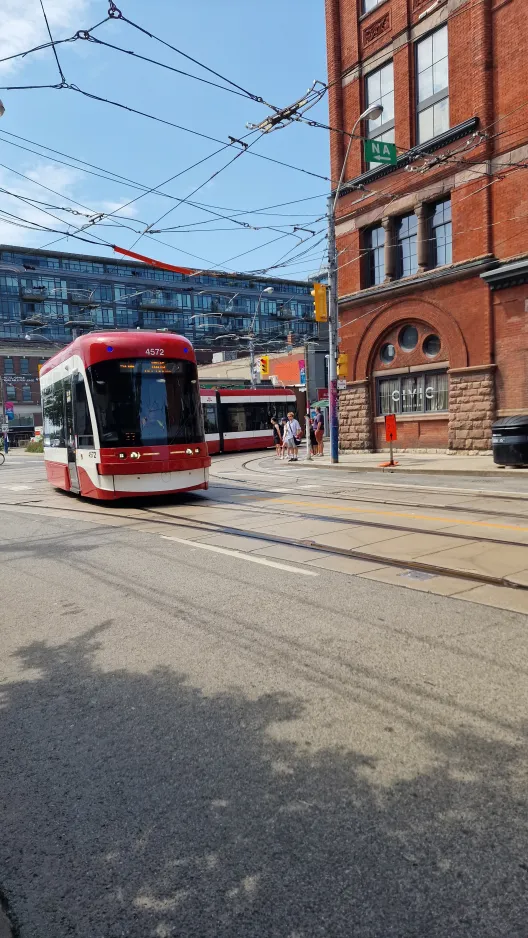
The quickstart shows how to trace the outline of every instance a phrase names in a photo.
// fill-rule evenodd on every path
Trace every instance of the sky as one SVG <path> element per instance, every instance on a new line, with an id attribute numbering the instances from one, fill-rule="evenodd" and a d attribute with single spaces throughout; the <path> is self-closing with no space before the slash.
<path id="1" fill-rule="evenodd" d="M 238 152 L 231 147 L 212 156 L 231 136 L 239 139 L 248 134 L 246 122 L 259 123 L 271 112 L 268 107 L 242 94 L 233 94 L 87 40 L 78 40 L 55 47 L 65 80 L 85 92 L 120 103 L 217 139 L 218 143 L 90 98 L 72 89 L 3 90 L 6 86 L 53 85 L 61 81 L 52 48 L 0 63 L 0 96 L 6 111 L 0 122 L 0 243 L 53 248 L 72 252 L 114 256 L 110 246 L 84 244 L 74 238 L 19 226 L 28 223 L 74 233 L 98 213 L 116 213 L 83 231 L 81 236 L 118 245 L 178 266 L 250 272 L 272 268 L 272 275 L 302 279 L 319 270 L 325 259 L 325 214 L 329 169 L 328 132 L 298 123 L 262 136 L 256 133 L 246 138 L 251 147 L 223 170 Z M 118 5 L 126 17 L 251 93 L 281 108 L 301 97 L 316 79 L 326 81 L 324 0 L 220 0 L 148 0 L 122 0 Z M 40 0 L 2 0 L 0 60 L 49 41 Z M 225 82 L 122 20 L 114 18 L 92 31 L 93 37 L 220 84 Z M 108 0 L 42 0 L 55 41 L 93 27 L 107 16 Z M 326 97 L 309 112 L 309 117 L 325 123 L 328 119 Z M 118 175 L 150 189 L 180 174 L 160 188 L 173 198 L 136 188 Z M 237 222 L 216 217 L 203 206 L 223 216 L 239 213 Z M 179 230 L 142 234 L 149 224 L 154 231 L 178 226 Z M 261 155 L 290 164 L 294 169 L 263 159 Z M 100 168 L 87 172 L 80 159 Z M 177 202 L 188 197 L 203 208 Z M 93 174 L 112 172 L 111 180 Z"/>

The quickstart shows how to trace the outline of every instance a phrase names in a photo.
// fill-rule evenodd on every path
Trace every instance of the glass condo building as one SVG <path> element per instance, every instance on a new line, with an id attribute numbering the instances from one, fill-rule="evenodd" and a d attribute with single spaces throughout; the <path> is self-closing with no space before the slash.
<path id="1" fill-rule="evenodd" d="M 27 337 L 67 344 L 75 334 L 96 329 L 146 329 L 175 331 L 188 337 L 198 349 L 213 350 L 232 345 L 231 334 L 244 335 L 253 328 L 258 342 L 263 344 L 284 341 L 290 332 L 293 344 L 301 343 L 305 337 L 316 333 L 310 283 L 234 274 L 199 273 L 195 277 L 116 259 L 0 245 L 0 338 L 9 340 Z M 262 292 L 272 286 L 273 292 Z"/>

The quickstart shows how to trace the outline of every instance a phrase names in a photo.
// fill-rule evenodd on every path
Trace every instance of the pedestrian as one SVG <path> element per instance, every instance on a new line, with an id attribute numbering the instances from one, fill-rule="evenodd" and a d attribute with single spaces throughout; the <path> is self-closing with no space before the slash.
<path id="1" fill-rule="evenodd" d="M 310 443 L 311 453 L 315 455 L 317 452 L 317 441 L 315 431 L 315 419 L 310 419 Z"/>
<path id="2" fill-rule="evenodd" d="M 314 428 L 316 443 L 315 455 L 322 456 L 324 455 L 324 445 L 323 441 L 324 433 L 324 419 L 321 408 L 317 405 L 314 420 Z"/>
<path id="3" fill-rule="evenodd" d="M 4 454 L 7 456 L 9 449 L 9 442 L 8 433 L 6 430 L 4 433 L 3 446 L 4 450 Z"/>
<path id="4" fill-rule="evenodd" d="M 284 459 L 286 455 L 286 450 L 285 431 L 287 423 L 287 418 L 283 417 L 281 420 L 280 426 L 282 442 L 281 455 L 281 459 Z"/>
<path id="5" fill-rule="evenodd" d="M 285 443 L 287 453 L 288 461 L 298 461 L 297 450 L 302 432 L 301 427 L 299 423 L 292 412 L 289 412 L 287 416 L 287 421 L 285 427 L 283 439 Z"/>
<path id="6" fill-rule="evenodd" d="M 275 447 L 277 457 L 282 459 L 282 449 L 283 451 L 281 429 L 275 417 L 271 417 L 271 423 L 273 430 L 273 439 Z"/>

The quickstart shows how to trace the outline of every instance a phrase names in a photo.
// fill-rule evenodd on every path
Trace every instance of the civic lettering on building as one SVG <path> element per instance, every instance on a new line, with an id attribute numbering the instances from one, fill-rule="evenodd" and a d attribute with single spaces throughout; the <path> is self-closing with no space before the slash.
<path id="1" fill-rule="evenodd" d="M 390 13 L 388 10 L 384 15 L 368 25 L 363 31 L 363 40 L 365 44 L 368 44 L 390 29 Z"/>
<path id="2" fill-rule="evenodd" d="M 391 398 L 395 403 L 403 399 L 404 401 L 409 398 L 414 398 L 418 395 L 421 398 L 421 389 L 413 388 L 415 389 L 404 390 L 401 392 L 397 390 L 392 391 Z M 426 387 L 424 392 L 427 399 L 432 400 L 436 392 L 434 387 L 430 386 Z"/>

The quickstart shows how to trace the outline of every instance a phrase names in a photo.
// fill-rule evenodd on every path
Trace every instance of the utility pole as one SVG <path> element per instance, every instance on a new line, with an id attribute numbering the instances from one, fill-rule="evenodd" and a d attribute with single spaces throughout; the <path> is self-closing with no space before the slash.
<path id="1" fill-rule="evenodd" d="M 255 388 L 256 384 L 255 375 L 255 324 L 259 316 L 262 297 L 264 293 L 274 293 L 274 287 L 265 287 L 260 293 L 257 304 L 255 314 L 252 321 L 249 336 L 250 373 L 251 388 Z"/>
<path id="2" fill-rule="evenodd" d="M 310 435 L 310 404 L 309 381 L 309 342 L 308 337 L 305 337 L 304 342 L 304 350 L 306 399 L 305 433 L 306 435 L 306 460 L 312 460 L 312 451 Z"/>
<path id="3" fill-rule="evenodd" d="M 373 104 L 360 114 L 353 126 L 337 185 L 334 193 L 330 195 L 328 202 L 328 266 L 329 288 L 329 402 L 331 463 L 339 463 L 339 434 L 338 411 L 337 375 L 338 325 L 337 256 L 335 229 L 335 214 L 338 200 L 343 182 L 351 146 L 355 136 L 355 131 L 362 120 L 374 120 L 381 116 L 383 109 L 382 104 Z"/>
<path id="4" fill-rule="evenodd" d="M 338 313 L 337 276 L 337 257 L 335 235 L 335 201 L 332 195 L 328 198 L 328 261 L 329 295 L 328 323 L 329 327 L 329 407 L 330 429 L 330 449 L 331 463 L 336 464 L 339 460 L 339 434 L 338 411 L 337 376 Z"/>
<path id="5" fill-rule="evenodd" d="M 253 332 L 249 339 L 249 345 L 250 367 L 250 374 L 251 388 L 255 388 L 256 384 L 255 375 L 255 336 Z"/>

